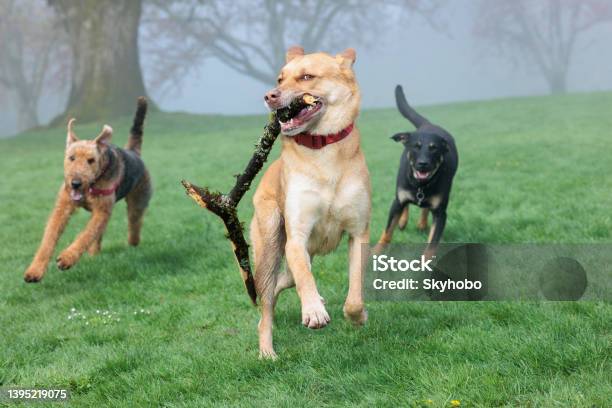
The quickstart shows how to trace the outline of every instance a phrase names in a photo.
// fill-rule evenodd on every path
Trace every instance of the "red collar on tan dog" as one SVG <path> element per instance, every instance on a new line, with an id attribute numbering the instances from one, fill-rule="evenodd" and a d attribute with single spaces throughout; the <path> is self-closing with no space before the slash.
<path id="1" fill-rule="evenodd" d="M 293 137 L 297 144 L 307 147 L 311 149 L 321 149 L 327 145 L 335 143 L 345 138 L 353 131 L 354 124 L 352 123 L 339 132 L 334 134 L 324 135 L 319 135 L 307 133 L 301 133 Z"/>
<path id="2" fill-rule="evenodd" d="M 93 197 L 100 196 L 108 196 L 114 193 L 117 189 L 121 182 L 121 179 L 118 179 L 110 188 L 104 189 L 100 189 L 93 186 L 89 187 L 88 191 Z M 99 181 L 109 169 L 111 165 L 114 160 L 114 155 L 110 148 L 107 151 L 108 159 L 106 164 L 103 170 L 93 183 Z"/>
<path id="3" fill-rule="evenodd" d="M 113 194 L 117 189 L 120 183 L 119 179 L 117 182 L 113 184 L 110 188 L 104 189 L 99 189 L 92 186 L 89 189 L 89 193 L 93 196 L 107 196 Z"/>

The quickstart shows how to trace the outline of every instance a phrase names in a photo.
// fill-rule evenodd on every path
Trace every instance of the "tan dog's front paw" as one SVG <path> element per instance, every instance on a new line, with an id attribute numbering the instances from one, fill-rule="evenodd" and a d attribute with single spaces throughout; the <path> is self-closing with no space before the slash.
<path id="1" fill-rule="evenodd" d="M 259 358 L 263 360 L 273 360 L 273 361 L 277 359 L 277 355 L 273 349 L 274 348 L 260 348 L 259 353 Z"/>
<path id="2" fill-rule="evenodd" d="M 316 301 L 313 301 L 307 304 L 302 304 L 302 324 L 307 327 L 313 329 L 317 329 L 325 327 L 330 321 L 330 318 L 321 300 L 320 296 Z"/>
<path id="3" fill-rule="evenodd" d="M 344 315 L 346 319 L 351 321 L 353 323 L 359 325 L 363 325 L 367 320 L 368 315 L 366 310 L 363 304 L 345 304 L 343 308 Z"/>
<path id="4" fill-rule="evenodd" d="M 24 277 L 24 282 L 32 283 L 39 282 L 42 278 L 46 270 L 46 265 L 32 264 L 28 268 L 25 272 Z"/>
<path id="5" fill-rule="evenodd" d="M 61 270 L 66 270 L 70 268 L 75 265 L 79 258 L 78 254 L 73 251 L 67 249 L 61 252 L 56 261 L 57 267 Z"/>

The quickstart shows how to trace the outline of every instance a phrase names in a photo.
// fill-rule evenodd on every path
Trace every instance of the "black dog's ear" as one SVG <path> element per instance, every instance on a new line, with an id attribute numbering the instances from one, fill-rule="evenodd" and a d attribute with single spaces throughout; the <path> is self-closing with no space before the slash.
<path id="1" fill-rule="evenodd" d="M 408 141 L 411 135 L 412 134 L 408 132 L 404 132 L 402 133 L 398 133 L 392 136 L 391 137 L 392 140 L 406 144 Z"/>
<path id="2" fill-rule="evenodd" d="M 443 153 L 447 153 L 449 150 L 449 146 L 447 141 L 445 139 L 442 144 L 442 151 Z"/>

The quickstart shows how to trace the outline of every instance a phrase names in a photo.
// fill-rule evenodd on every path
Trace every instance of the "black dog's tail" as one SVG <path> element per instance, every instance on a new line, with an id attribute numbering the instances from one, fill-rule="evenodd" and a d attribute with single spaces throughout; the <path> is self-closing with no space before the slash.
<path id="1" fill-rule="evenodd" d="M 421 127 L 424 123 L 425 124 L 431 123 L 427 119 L 415 111 L 408 103 L 406 99 L 401 85 L 397 85 L 395 89 L 395 94 L 397 107 L 401 114 L 406 118 L 417 128 Z"/>
<path id="2" fill-rule="evenodd" d="M 141 151 L 143 131 L 143 123 L 146 115 L 147 109 L 147 101 L 145 97 L 139 97 L 137 103 L 137 109 L 134 118 L 132 127 L 130 131 L 130 135 L 127 143 L 126 148 L 134 151 L 140 155 Z"/>

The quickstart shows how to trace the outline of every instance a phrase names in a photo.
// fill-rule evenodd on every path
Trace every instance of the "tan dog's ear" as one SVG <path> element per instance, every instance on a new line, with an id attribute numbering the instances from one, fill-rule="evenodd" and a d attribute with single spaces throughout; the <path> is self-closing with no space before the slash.
<path id="1" fill-rule="evenodd" d="M 354 63 L 356 59 L 356 53 L 355 49 L 351 48 L 347 48 L 347 49 L 340 53 L 336 55 L 336 59 L 343 67 L 347 68 L 351 68 Z"/>
<path id="2" fill-rule="evenodd" d="M 73 123 L 77 120 L 73 118 L 71 118 L 68 123 L 67 126 L 67 131 L 66 148 L 71 144 L 79 140 L 73 130 Z"/>
<path id="3" fill-rule="evenodd" d="M 112 128 L 108 125 L 104 125 L 104 126 L 101 133 L 96 137 L 95 141 L 98 146 L 108 146 L 112 137 L 112 132 L 113 132 Z"/>
<path id="4" fill-rule="evenodd" d="M 286 55 L 286 63 L 290 62 L 290 61 L 299 56 L 303 56 L 304 54 L 304 49 L 300 46 L 292 46 L 287 50 Z"/>

